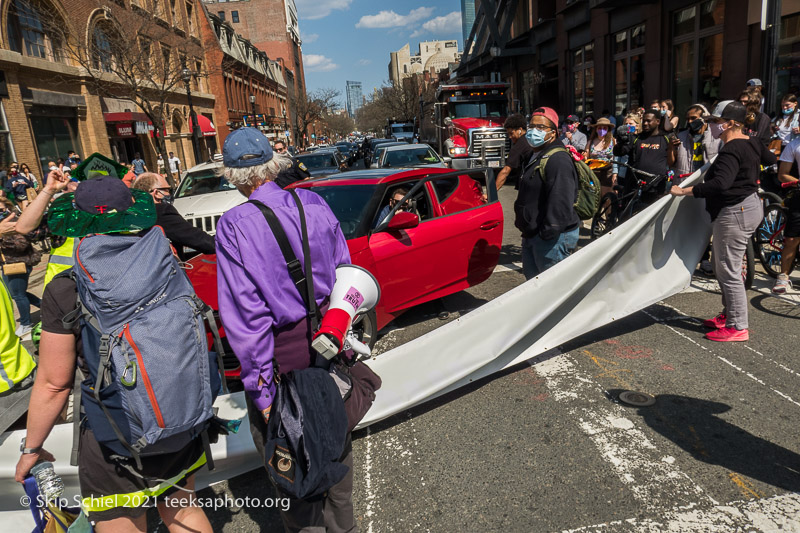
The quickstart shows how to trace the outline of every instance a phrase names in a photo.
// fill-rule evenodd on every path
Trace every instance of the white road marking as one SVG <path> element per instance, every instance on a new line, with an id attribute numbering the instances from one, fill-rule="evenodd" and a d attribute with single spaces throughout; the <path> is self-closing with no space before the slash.
<path id="1" fill-rule="evenodd" d="M 658 511 L 658 502 L 674 499 L 683 503 L 683 508 L 692 508 L 700 501 L 717 505 L 715 501 L 695 482 L 676 465 L 674 459 L 661 453 L 644 432 L 637 428 L 635 422 L 629 418 L 631 412 L 620 405 L 608 401 L 602 388 L 592 376 L 581 371 L 568 353 L 534 364 L 535 373 L 545 379 L 549 392 L 555 400 L 565 405 L 572 418 L 577 419 L 581 428 L 592 441 L 604 459 L 610 464 L 622 483 L 626 485 L 644 508 L 650 511 Z"/>
<path id="2" fill-rule="evenodd" d="M 494 272 L 496 273 L 501 272 L 518 271 L 522 270 L 522 262 L 514 262 L 514 263 L 499 265 L 496 266 Z"/>
<path id="3" fill-rule="evenodd" d="M 661 519 L 649 519 L 643 520 L 634 518 L 589 526 L 563 531 L 567 533 L 601 532 L 626 533 L 717 533 L 721 531 L 746 531 L 741 527 L 746 523 L 748 532 L 800 532 L 800 493 L 789 493 L 769 498 L 734 502 L 723 505 L 717 505 L 709 509 L 674 510 L 666 513 Z"/>
<path id="4" fill-rule="evenodd" d="M 372 470 L 371 451 L 372 440 L 370 437 L 370 428 L 369 425 L 366 429 L 366 435 L 364 439 L 366 442 L 366 448 L 364 456 L 364 478 L 366 489 L 366 517 L 368 520 L 367 533 L 373 533 L 373 506 L 375 498 L 375 495 L 372 489 L 371 468 Z"/>
<path id="5" fill-rule="evenodd" d="M 665 320 L 656 317 L 645 310 L 640 311 L 651 318 L 653 321 L 662 325 L 683 338 L 687 340 L 696 346 L 709 353 L 721 361 L 783 398 L 799 407 L 800 403 L 787 394 L 766 384 L 763 380 L 716 353 L 711 349 L 698 342 L 667 324 Z M 684 316 L 689 317 L 683 311 L 671 305 L 661 302 L 662 305 L 675 311 Z M 773 360 L 767 359 L 771 362 L 794 374 L 796 374 L 793 370 L 789 369 Z M 757 353 L 759 352 L 752 350 Z"/>

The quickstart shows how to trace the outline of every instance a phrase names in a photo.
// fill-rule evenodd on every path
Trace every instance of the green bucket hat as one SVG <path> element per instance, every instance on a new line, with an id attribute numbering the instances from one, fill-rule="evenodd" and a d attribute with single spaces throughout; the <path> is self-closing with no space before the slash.
<path id="1" fill-rule="evenodd" d="M 87 235 L 138 231 L 152 227 L 156 221 L 156 211 L 153 199 L 147 192 L 129 188 L 116 177 L 102 177 L 81 182 L 75 192 L 62 195 L 54 201 L 50 208 L 48 216 L 48 226 L 53 234 L 70 237 L 83 237 Z"/>
<path id="2" fill-rule="evenodd" d="M 78 166 L 75 170 L 71 172 L 70 177 L 80 181 L 106 176 L 115 177 L 122 179 L 128 171 L 127 167 L 99 153 L 93 153 L 82 162 Z"/>

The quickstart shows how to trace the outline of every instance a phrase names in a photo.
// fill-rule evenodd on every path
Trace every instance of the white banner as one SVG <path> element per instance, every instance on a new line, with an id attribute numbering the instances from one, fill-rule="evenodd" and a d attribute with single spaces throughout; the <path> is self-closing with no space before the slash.
<path id="1" fill-rule="evenodd" d="M 383 379 L 383 386 L 376 394 L 376 402 L 358 427 L 365 427 L 403 410 L 451 391 L 540 354 L 580 335 L 627 316 L 686 288 L 709 241 L 711 230 L 710 218 L 704 208 L 705 202 L 690 196 L 678 198 L 665 196 L 633 218 L 542 274 L 452 322 L 408 343 L 393 349 L 369 361 L 369 366 Z M 698 171 L 684 182 L 684 187 L 701 181 L 702 174 Z"/>

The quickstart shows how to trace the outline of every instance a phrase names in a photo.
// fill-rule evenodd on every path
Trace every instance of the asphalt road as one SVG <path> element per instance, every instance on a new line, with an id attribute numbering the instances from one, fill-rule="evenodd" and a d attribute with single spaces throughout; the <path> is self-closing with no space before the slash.
<path id="1" fill-rule="evenodd" d="M 686 532 L 754 531 L 800 531 L 800 442 L 800 362 L 795 360 L 800 294 L 779 298 L 769 295 L 770 281 L 760 274 L 750 295 L 752 340 L 744 344 L 716 344 L 702 339 L 704 330 L 698 319 L 714 315 L 721 308 L 717 283 L 699 276 L 690 289 L 606 327 L 597 330 L 503 373 L 354 433 L 355 480 L 354 499 L 360 530 L 368 532 L 436 532 L 663 531 Z M 409 311 L 381 333 L 376 349 L 381 353 L 448 322 L 525 281 L 519 269 L 519 236 L 506 224 L 501 265 L 487 283 Z M 215 531 L 231 532 L 282 531 L 276 509 L 228 508 L 211 515 Z M 203 495 L 270 497 L 273 493 L 263 472 L 257 470 L 206 490 Z M 657 398 L 652 407 L 630 408 L 616 400 L 623 390 L 643 391 Z M 512 221 L 513 186 L 500 193 L 508 221 Z M 446 321 L 438 318 L 442 310 L 450 312 Z"/>
<path id="2" fill-rule="evenodd" d="M 554 532 L 558 531 L 657 532 L 800 531 L 800 363 L 797 359 L 800 293 L 778 298 L 768 293 L 772 282 L 759 273 L 750 297 L 751 342 L 740 344 L 719 344 L 704 340 L 700 319 L 715 315 L 721 306 L 717 282 L 698 276 L 690 289 L 522 364 L 354 434 L 354 501 L 360 530 L 367 532 Z M 481 305 L 525 281 L 519 270 L 519 237 L 512 227 L 514 188 L 508 185 L 500 192 L 507 218 L 501 264 L 491 278 L 479 286 L 411 310 L 382 331 L 376 347 L 379 353 L 415 338 Z M 228 507 L 209 514 L 216 532 L 282 532 L 277 508 Z M 270 498 L 274 492 L 261 469 L 201 491 L 201 496 Z M 620 391 L 644 391 L 657 399 L 651 407 L 629 407 L 617 401 Z M 154 518 L 151 531 L 166 531 Z M 450 313 L 445 321 L 438 318 L 442 310 Z"/>

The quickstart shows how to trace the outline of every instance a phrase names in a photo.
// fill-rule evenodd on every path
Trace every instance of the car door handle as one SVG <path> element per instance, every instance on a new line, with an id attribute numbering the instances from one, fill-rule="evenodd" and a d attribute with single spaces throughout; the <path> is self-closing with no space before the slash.
<path id="1" fill-rule="evenodd" d="M 500 225 L 501 221 L 497 220 L 495 220 L 491 221 L 485 222 L 480 225 L 480 229 L 483 230 L 489 230 L 493 229 L 499 225 Z"/>

